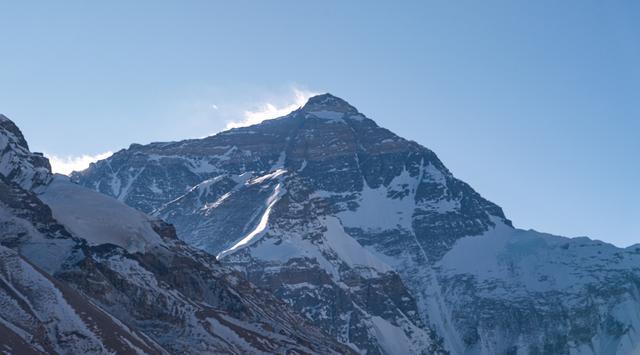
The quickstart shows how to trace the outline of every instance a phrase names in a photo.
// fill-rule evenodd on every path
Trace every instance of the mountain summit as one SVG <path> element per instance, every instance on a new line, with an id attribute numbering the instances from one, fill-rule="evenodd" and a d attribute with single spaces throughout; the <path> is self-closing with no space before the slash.
<path id="1" fill-rule="evenodd" d="M 513 228 L 500 207 L 482 197 L 466 183 L 456 179 L 432 151 L 380 127 L 342 99 L 326 94 L 311 98 L 307 104 L 288 115 L 253 126 L 234 129 L 203 139 L 145 145 L 122 151 L 72 176 L 78 183 L 114 197 L 134 207 L 174 223 L 182 240 L 217 257 L 222 263 L 233 267 L 254 283 L 268 289 L 321 328 L 358 351 L 369 354 L 412 354 L 449 352 L 460 354 L 537 353 L 631 353 L 640 346 L 640 303 L 636 296 L 640 291 L 640 253 L 633 248 L 622 249 L 587 239 L 570 239 Z"/>
<path id="2" fill-rule="evenodd" d="M 358 113 L 357 109 L 344 100 L 338 97 L 334 96 L 329 93 L 325 93 L 327 94 L 318 95 L 310 98 L 306 104 L 301 109 L 306 112 L 311 112 L 325 110 L 335 112 L 340 112 L 354 114 Z"/>

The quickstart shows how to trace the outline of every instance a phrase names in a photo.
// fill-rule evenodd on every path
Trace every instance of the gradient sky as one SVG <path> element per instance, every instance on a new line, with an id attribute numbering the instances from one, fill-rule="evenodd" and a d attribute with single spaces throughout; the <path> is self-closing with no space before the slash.
<path id="1" fill-rule="evenodd" d="M 255 120 L 293 108 L 311 93 L 329 92 L 343 98 L 384 127 L 433 149 L 456 176 L 471 184 L 482 195 L 502 206 L 516 226 L 569 236 L 588 236 L 625 246 L 640 242 L 640 4 L 636 1 L 551 1 L 418 1 L 414 2 L 298 1 L 159 1 L 58 2 L 0 1 L 0 112 L 12 118 L 23 130 L 32 147 L 62 161 L 119 150 L 134 142 L 142 143 L 208 136 L 244 119 Z"/>

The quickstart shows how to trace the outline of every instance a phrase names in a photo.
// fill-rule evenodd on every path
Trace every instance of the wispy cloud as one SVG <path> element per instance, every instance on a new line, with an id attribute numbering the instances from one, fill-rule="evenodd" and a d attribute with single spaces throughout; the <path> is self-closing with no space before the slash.
<path id="1" fill-rule="evenodd" d="M 45 155 L 50 161 L 53 173 L 57 173 L 67 175 L 74 171 L 80 171 L 88 168 L 90 164 L 99 160 L 105 159 L 114 154 L 111 151 L 95 155 L 91 155 L 71 156 L 61 157 L 54 155 L 45 153 Z"/>
<path id="2" fill-rule="evenodd" d="M 247 110 L 243 111 L 243 119 L 238 121 L 231 121 L 226 124 L 226 129 L 249 126 L 252 125 L 257 124 L 265 120 L 283 116 L 304 105 L 310 97 L 317 95 L 317 93 L 300 89 L 294 88 L 291 96 L 284 101 L 290 101 L 283 105 L 279 105 L 269 102 L 264 103 L 256 110 Z"/>

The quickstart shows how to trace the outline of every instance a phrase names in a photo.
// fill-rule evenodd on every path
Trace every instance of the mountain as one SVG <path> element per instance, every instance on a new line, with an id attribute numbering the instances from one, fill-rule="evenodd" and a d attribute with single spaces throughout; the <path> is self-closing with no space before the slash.
<path id="1" fill-rule="evenodd" d="M 382 128 L 339 97 L 326 94 L 311 98 L 306 105 L 288 115 L 248 127 L 232 129 L 204 139 L 131 146 L 72 175 L 74 181 L 172 223 L 185 242 L 218 257 L 222 264 L 233 267 L 258 286 L 264 287 L 340 341 L 368 354 L 405 354 L 449 352 L 456 354 L 631 354 L 640 351 L 640 247 L 621 248 L 585 238 L 572 239 L 513 228 L 500 207 L 483 198 L 467 184 L 455 178 L 431 150 Z"/>
<path id="2" fill-rule="evenodd" d="M 112 198 L 72 183 L 68 178 L 51 174 L 48 161 L 42 155 L 30 152 L 26 142 L 16 125 L 4 116 L 0 116 L 0 347 L 1 353 L 36 354 L 46 353 L 77 354 L 260 353 L 351 353 L 350 348 L 340 344 L 310 324 L 271 294 L 252 285 L 235 271 L 219 264 L 213 257 L 180 241 L 171 225 L 136 210 Z"/>

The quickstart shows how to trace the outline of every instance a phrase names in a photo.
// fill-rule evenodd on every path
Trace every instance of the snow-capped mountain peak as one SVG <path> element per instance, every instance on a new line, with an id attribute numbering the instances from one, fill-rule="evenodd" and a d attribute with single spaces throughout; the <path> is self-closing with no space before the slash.
<path id="1" fill-rule="evenodd" d="M 72 177 L 81 184 L 113 196 L 130 205 L 171 221 L 186 242 L 220 258 L 221 263 L 233 266 L 253 282 L 268 289 L 339 340 L 366 354 L 415 354 L 447 351 L 458 354 L 534 353 L 632 353 L 640 347 L 639 320 L 640 253 L 631 249 L 605 248 L 595 243 L 514 229 L 500 207 L 487 200 L 467 184 L 455 178 L 432 151 L 380 127 L 342 99 L 326 94 L 311 98 L 306 105 L 288 115 L 252 126 L 230 130 L 205 139 L 153 144 L 121 151 Z M 559 265 L 550 267 L 545 255 L 552 256 Z"/>
<path id="2" fill-rule="evenodd" d="M 303 111 L 308 112 L 324 110 L 336 112 L 353 113 L 358 113 L 358 110 L 346 101 L 329 93 L 324 93 L 326 94 L 317 95 L 310 98 L 307 102 L 302 108 Z"/>

